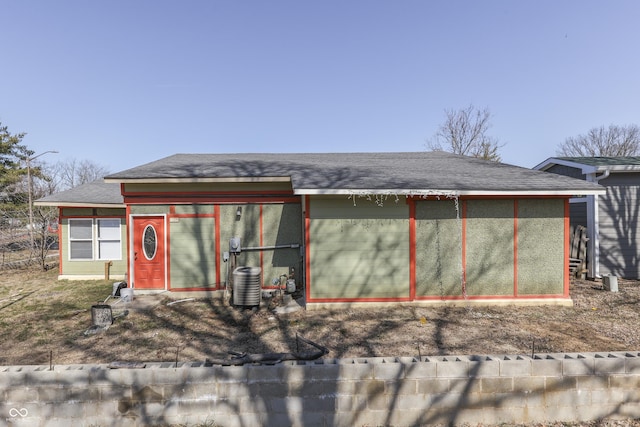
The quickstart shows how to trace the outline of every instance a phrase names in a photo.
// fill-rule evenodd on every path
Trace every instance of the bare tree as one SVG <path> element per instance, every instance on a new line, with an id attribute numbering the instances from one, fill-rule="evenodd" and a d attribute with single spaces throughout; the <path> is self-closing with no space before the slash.
<path id="1" fill-rule="evenodd" d="M 446 118 L 432 139 L 428 141 L 428 148 L 437 151 L 445 150 L 457 154 L 465 155 L 499 162 L 501 158 L 498 152 L 501 145 L 497 139 L 492 137 L 487 134 L 490 127 L 491 114 L 489 108 L 478 109 L 472 105 L 460 110 L 445 110 Z"/>
<path id="2" fill-rule="evenodd" d="M 83 160 L 70 159 L 46 166 L 47 175 L 50 177 L 48 192 L 50 194 L 54 192 L 68 189 L 100 179 L 110 172 L 107 168 L 89 160 Z"/>
<path id="3" fill-rule="evenodd" d="M 557 154 L 563 156 L 577 157 L 612 156 L 634 156 L 640 154 L 640 128 L 636 125 L 619 126 L 611 124 L 607 129 L 603 126 L 593 128 L 586 134 L 568 138 L 558 147 Z"/>

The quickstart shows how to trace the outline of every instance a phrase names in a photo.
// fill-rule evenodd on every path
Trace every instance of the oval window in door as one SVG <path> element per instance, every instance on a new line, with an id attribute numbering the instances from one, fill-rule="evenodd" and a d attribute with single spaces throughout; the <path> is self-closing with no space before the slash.
<path id="1" fill-rule="evenodd" d="M 143 251 L 145 256 L 148 260 L 152 260 L 155 257 L 157 249 L 157 236 L 155 228 L 151 225 L 147 225 L 144 230 L 143 235 Z"/>

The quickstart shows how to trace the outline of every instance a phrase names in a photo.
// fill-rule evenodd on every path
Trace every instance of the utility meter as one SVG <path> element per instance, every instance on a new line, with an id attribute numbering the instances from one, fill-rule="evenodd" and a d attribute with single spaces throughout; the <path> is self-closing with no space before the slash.
<path id="1" fill-rule="evenodd" d="M 229 242 L 229 244 L 230 252 L 235 253 L 237 253 L 236 254 L 241 252 L 241 241 L 240 237 L 232 237 Z"/>

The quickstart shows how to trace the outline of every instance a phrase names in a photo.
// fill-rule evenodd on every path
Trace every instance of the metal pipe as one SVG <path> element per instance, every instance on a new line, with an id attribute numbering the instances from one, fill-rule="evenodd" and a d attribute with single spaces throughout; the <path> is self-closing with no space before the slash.
<path id="1" fill-rule="evenodd" d="M 279 245 L 269 246 L 247 247 L 242 247 L 242 251 L 252 251 L 267 250 L 284 249 L 295 248 L 299 248 L 301 244 L 291 244 L 287 245 Z"/>

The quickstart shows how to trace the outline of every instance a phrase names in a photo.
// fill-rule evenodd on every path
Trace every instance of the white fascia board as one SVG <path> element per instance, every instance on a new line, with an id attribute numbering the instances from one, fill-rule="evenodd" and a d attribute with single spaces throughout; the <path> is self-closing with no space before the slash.
<path id="1" fill-rule="evenodd" d="M 615 165 L 611 166 L 600 166 L 598 169 L 599 173 L 605 170 L 608 170 L 612 172 L 623 173 L 640 172 L 640 166 L 636 165 Z"/>
<path id="2" fill-rule="evenodd" d="M 606 194 L 606 188 L 601 190 L 558 190 L 546 191 L 542 190 L 530 191 L 491 191 L 469 190 L 462 191 L 448 190 L 407 190 L 399 189 L 395 190 L 375 189 L 360 189 L 356 190 L 338 189 L 294 189 L 294 195 L 339 195 L 356 196 L 361 195 L 414 196 L 422 197 L 433 196 L 458 197 L 463 196 L 568 196 L 597 195 Z"/>
<path id="3" fill-rule="evenodd" d="M 537 165 L 531 169 L 544 171 L 555 165 L 560 165 L 582 170 L 582 174 L 597 173 L 600 169 L 594 166 L 582 164 L 577 162 L 569 161 L 552 157 Z"/>
<path id="4" fill-rule="evenodd" d="M 261 183 L 284 182 L 291 182 L 291 177 L 209 177 L 207 178 L 125 178 L 121 179 L 115 178 L 105 178 L 103 182 L 110 183 L 128 183 L 147 184 L 184 183 Z"/>

